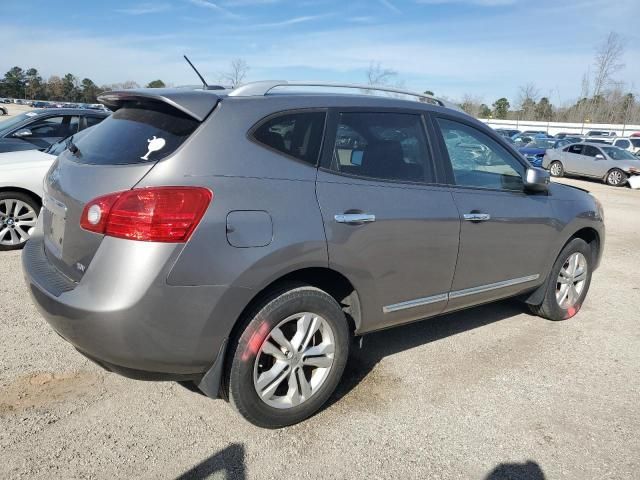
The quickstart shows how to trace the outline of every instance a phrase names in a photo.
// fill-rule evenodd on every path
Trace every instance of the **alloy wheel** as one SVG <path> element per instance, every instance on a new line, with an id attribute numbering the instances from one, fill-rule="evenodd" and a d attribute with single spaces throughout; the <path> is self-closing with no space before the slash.
<path id="1" fill-rule="evenodd" d="M 561 167 L 560 163 L 556 162 L 555 162 L 551 165 L 551 169 L 550 171 L 553 176 L 559 176 L 561 173 Z"/>
<path id="2" fill-rule="evenodd" d="M 623 178 L 622 173 L 618 170 L 614 170 L 609 173 L 608 178 L 608 183 L 611 185 L 618 185 L 622 182 Z"/>
<path id="3" fill-rule="evenodd" d="M 301 312 L 285 319 L 272 330 L 260 347 L 254 365 L 254 386 L 259 398 L 269 406 L 280 409 L 292 408 L 305 402 L 320 389 L 328 377 L 334 362 L 335 336 L 330 324 L 321 316 L 308 312 Z"/>
<path id="4" fill-rule="evenodd" d="M 556 286 L 556 300 L 559 307 L 566 310 L 576 305 L 584 289 L 587 278 L 588 268 L 588 264 L 585 256 L 579 252 L 575 252 L 567 258 L 559 273 Z"/>
<path id="5" fill-rule="evenodd" d="M 37 219 L 37 212 L 27 203 L 17 199 L 2 199 L 0 202 L 0 245 L 9 246 L 16 246 L 25 243 L 32 235 L 36 225 Z"/>

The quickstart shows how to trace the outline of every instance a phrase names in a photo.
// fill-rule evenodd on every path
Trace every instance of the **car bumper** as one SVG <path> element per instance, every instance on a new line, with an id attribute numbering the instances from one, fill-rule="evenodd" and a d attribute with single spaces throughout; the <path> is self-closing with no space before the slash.
<path id="1" fill-rule="evenodd" d="M 196 379 L 208 371 L 215 362 L 233 323 L 227 319 L 216 319 L 220 305 L 232 293 L 232 289 L 220 286 L 168 286 L 166 279 L 181 250 L 179 246 L 150 244 L 105 238 L 80 283 L 74 283 L 65 277 L 48 261 L 41 236 L 34 236 L 26 245 L 22 256 L 24 276 L 34 302 L 41 314 L 56 332 L 83 354 L 108 370 L 133 378 L 153 380 L 175 380 Z M 142 249 L 146 250 L 147 265 L 140 257 Z"/>

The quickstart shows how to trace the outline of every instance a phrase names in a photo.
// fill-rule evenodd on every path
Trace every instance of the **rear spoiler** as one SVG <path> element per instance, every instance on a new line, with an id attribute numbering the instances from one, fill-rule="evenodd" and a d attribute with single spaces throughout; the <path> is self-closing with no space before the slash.
<path id="1" fill-rule="evenodd" d="M 197 120 L 201 122 L 208 116 L 215 107 L 220 99 L 220 96 L 209 90 L 190 90 L 170 88 L 166 89 L 155 88 L 151 89 L 136 89 L 106 92 L 99 96 L 98 100 L 113 110 L 121 108 L 126 102 L 133 101 L 144 101 L 161 102 L 169 105 Z"/>

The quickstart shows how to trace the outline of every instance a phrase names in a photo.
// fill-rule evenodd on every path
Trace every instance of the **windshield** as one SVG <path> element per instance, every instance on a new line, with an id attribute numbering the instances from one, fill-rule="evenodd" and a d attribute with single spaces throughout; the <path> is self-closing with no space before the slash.
<path id="1" fill-rule="evenodd" d="M 604 152 L 613 160 L 637 160 L 637 157 L 636 157 L 627 151 L 621 149 L 617 147 L 601 147 Z"/>
<path id="2" fill-rule="evenodd" d="M 527 144 L 524 148 L 534 148 L 545 149 L 554 148 L 554 147 L 556 140 L 552 139 L 547 140 L 538 138 L 531 142 Z"/>
<path id="3" fill-rule="evenodd" d="M 37 116 L 38 114 L 34 112 L 28 112 L 9 118 L 0 122 L 0 135 L 6 133 L 14 127 L 29 118 Z"/>

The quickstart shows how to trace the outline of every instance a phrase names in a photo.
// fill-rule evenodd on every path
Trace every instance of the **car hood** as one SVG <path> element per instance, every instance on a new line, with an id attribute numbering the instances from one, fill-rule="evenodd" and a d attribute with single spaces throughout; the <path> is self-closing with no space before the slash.
<path id="1" fill-rule="evenodd" d="M 4 153 L 0 153 L 0 170 L 5 169 L 28 168 L 31 163 L 53 161 L 55 156 L 36 150 L 25 150 L 23 151 L 10 152 Z"/>

